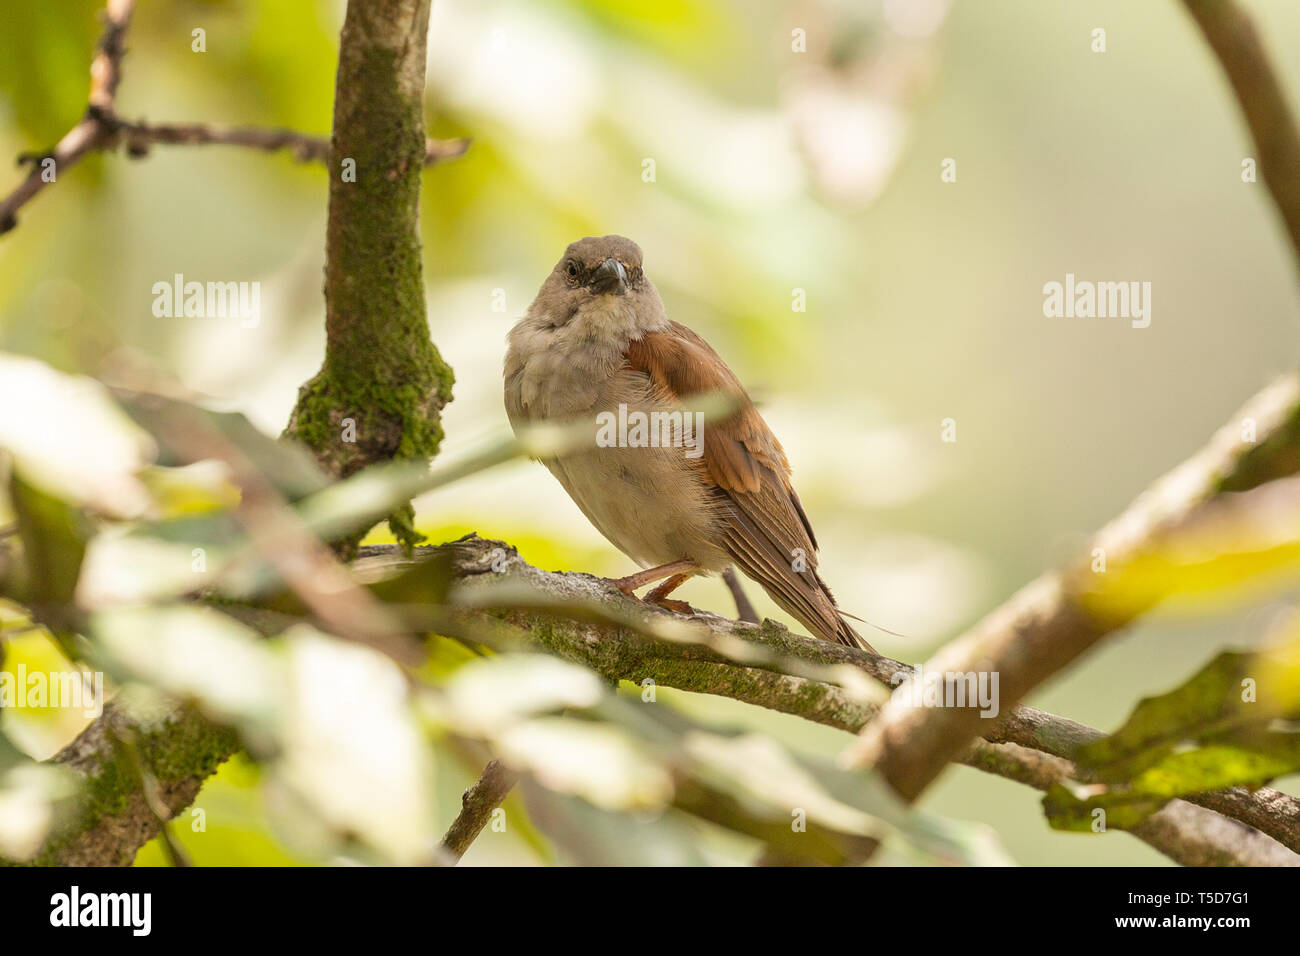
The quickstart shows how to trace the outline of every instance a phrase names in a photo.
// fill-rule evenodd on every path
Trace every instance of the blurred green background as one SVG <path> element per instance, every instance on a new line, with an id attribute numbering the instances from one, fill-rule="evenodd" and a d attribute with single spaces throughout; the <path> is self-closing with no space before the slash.
<path id="1" fill-rule="evenodd" d="M 904 636 L 868 634 L 882 652 L 914 662 L 1070 552 L 1157 476 L 1187 456 L 1251 394 L 1297 359 L 1295 270 L 1263 185 L 1240 178 L 1250 144 L 1220 71 L 1178 3 L 885 0 L 792 2 L 704 0 L 434 0 L 426 102 L 431 136 L 472 136 L 469 154 L 426 173 L 422 217 L 431 334 L 458 376 L 443 455 L 454 457 L 505 431 L 500 375 L 505 336 L 568 241 L 615 231 L 638 240 L 671 316 L 703 333 L 748 384 L 786 448 L 823 547 L 823 572 L 847 609 Z M 196 390 L 277 434 L 323 352 L 324 169 L 229 147 L 158 147 L 146 160 L 92 156 L 32 202 L 0 245 L 0 347 L 91 374 L 115 347 L 142 351 Z M 140 1 L 117 106 L 124 117 L 281 126 L 328 135 L 342 3 L 305 0 Z M 1287 595 L 1194 618 L 1165 612 L 1109 643 L 1033 697 L 1034 704 L 1104 729 L 1114 728 L 1139 697 L 1179 684 L 1222 646 L 1255 645 Z M 6 4 L 0 36 L 0 157 L 48 147 L 82 114 L 100 3 Z M 472 530 L 514 542 L 535 565 L 619 575 L 631 571 L 540 466 L 519 462 L 418 502 L 418 526 L 437 541 Z M 1163 858 L 1128 836 L 1054 833 L 1042 819 L 1037 792 L 957 766 L 925 798 L 929 810 L 994 826 L 1014 859 L 1025 864 L 1158 864 Z M 236 760 L 204 788 L 205 832 L 178 831 L 197 863 L 290 863 L 252 789 L 256 768 Z M 1041 287 L 1070 272 L 1084 279 L 1152 282 L 1151 327 L 1134 330 L 1125 319 L 1045 319 Z M 260 281 L 263 320 L 154 318 L 151 286 L 178 273 L 200 281 Z M 802 747 L 833 755 L 845 735 L 735 703 L 661 693 L 702 718 L 761 728 Z M 1300 98 L 1300 6 L 1286 0 L 1249 3 L 1295 103 Z M 78 716 L 6 712 L 11 731 L 42 757 L 79 730 Z M 542 857 L 513 833 L 474 844 L 466 863 L 535 862 Z M 729 612 L 727 592 L 716 579 L 682 589 L 695 605 Z M 8 667 L 51 653 L 36 637 L 15 641 Z M 450 766 L 438 777 L 445 807 L 470 779 Z M 940 421 L 956 420 L 957 441 L 941 442 Z M 193 29 L 205 29 L 207 53 L 191 52 Z M 956 182 L 940 180 L 944 159 L 956 160 Z M 1106 30 L 1106 53 L 1092 52 L 1095 28 Z M 795 289 L 806 292 L 807 311 L 792 311 Z M 762 611 L 781 616 L 751 584 Z M 163 860 L 151 844 L 139 862 Z"/>

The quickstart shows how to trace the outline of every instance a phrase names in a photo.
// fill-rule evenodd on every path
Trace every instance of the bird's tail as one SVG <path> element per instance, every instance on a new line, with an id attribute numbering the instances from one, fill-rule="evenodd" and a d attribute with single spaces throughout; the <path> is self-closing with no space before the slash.
<path id="1" fill-rule="evenodd" d="M 816 636 L 825 640 L 877 653 L 844 619 L 830 590 L 813 567 L 804 567 L 797 572 L 785 558 L 781 550 L 744 515 L 737 512 L 733 516 L 737 526 L 724 533 L 723 542 L 738 568 L 758 583 L 780 607 L 799 621 Z"/>
<path id="2" fill-rule="evenodd" d="M 761 584 L 775 603 L 806 627 L 813 635 L 828 641 L 862 649 L 874 654 L 878 653 L 848 622 L 838 607 L 831 591 L 814 571 L 800 575 L 786 573 L 772 574 L 770 565 L 748 565 L 741 560 L 740 566 L 747 574 Z"/>

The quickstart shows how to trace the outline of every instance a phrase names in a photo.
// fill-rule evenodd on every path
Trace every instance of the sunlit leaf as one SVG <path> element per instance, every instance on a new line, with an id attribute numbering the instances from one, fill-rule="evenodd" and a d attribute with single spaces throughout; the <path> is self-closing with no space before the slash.
<path id="1" fill-rule="evenodd" d="M 1300 645 L 1293 620 L 1287 627 L 1288 639 L 1256 653 L 1223 652 L 1182 685 L 1167 693 L 1142 700 L 1117 732 L 1084 746 L 1075 756 L 1078 767 L 1092 782 L 1072 782 L 1053 787 L 1044 798 L 1044 807 L 1052 826 L 1065 829 L 1091 830 L 1096 810 L 1105 810 L 1108 826 L 1123 828 L 1135 825 L 1171 798 L 1242 785 L 1255 787 L 1300 769 L 1300 733 L 1293 719 L 1300 714 Z"/>
<path id="2" fill-rule="evenodd" d="M 67 375 L 33 359 L 0 354 L 0 406 L 23 412 L 0 416 L 0 448 L 12 454 L 15 471 L 33 486 L 74 506 L 83 506 L 114 516 L 139 515 L 149 505 L 149 494 L 135 475 L 154 455 L 153 441 L 117 407 L 102 384 L 85 377 Z"/>
<path id="3" fill-rule="evenodd" d="M 209 716 L 241 727 L 255 743 L 275 727 L 282 705 L 286 664 L 257 633 L 213 609 L 186 605 L 151 608 L 126 608 L 101 611 L 91 616 L 90 633 L 106 656 L 106 664 L 122 678 L 146 682 L 179 698 L 195 700 Z"/>
<path id="4" fill-rule="evenodd" d="M 215 440 L 231 444 L 249 460 L 255 469 L 289 500 L 296 500 L 319 491 L 329 485 L 329 480 L 306 449 L 295 442 L 277 439 L 261 432 L 243 414 L 232 412 L 217 412 L 198 405 L 163 396 L 118 389 L 115 393 L 123 408 L 144 428 L 157 439 L 162 450 L 160 465 L 191 465 L 190 456 L 174 448 L 177 434 L 190 436 L 196 431 L 207 430 Z"/>
<path id="5" fill-rule="evenodd" d="M 355 840 L 396 864 L 426 863 L 432 854 L 437 811 L 433 783 L 434 766 L 422 732 L 409 705 L 406 679 L 397 665 L 374 651 L 331 638 L 303 625 L 288 631 L 289 670 L 281 755 L 271 768 L 270 786 L 276 790 L 276 803 L 290 816 L 281 823 L 292 828 L 294 813 L 308 811 L 322 822 L 343 850 L 348 840 Z"/>
<path id="6" fill-rule="evenodd" d="M 595 704 L 605 692 L 600 680 L 592 671 L 543 654 L 518 654 L 471 661 L 457 671 L 445 689 L 443 716 L 462 732 L 489 737 L 525 719 L 570 707 L 584 708 Z"/>
<path id="7" fill-rule="evenodd" d="M 1300 579 L 1300 477 L 1272 481 L 1249 491 L 1219 495 L 1176 526 L 1163 530 L 1134 554 L 1113 560 L 1104 571 L 1085 571 L 1078 576 L 1084 606 L 1098 618 L 1127 619 L 1161 602 L 1192 609 L 1252 600 Z"/>
<path id="8" fill-rule="evenodd" d="M 699 850 L 697 835 L 672 813 L 618 813 L 600 809 L 580 798 L 557 792 L 525 780 L 521 782 L 525 804 L 533 821 L 559 846 L 568 862 L 585 866 L 699 866 L 707 862 Z"/>
<path id="9" fill-rule="evenodd" d="M 25 759 L 6 764 L 4 757 L 0 755 L 0 857 L 16 861 L 28 860 L 39 851 L 55 822 L 58 802 L 74 793 L 74 781 L 72 775 L 58 767 Z M 0 748 L 6 746 L 0 737 Z"/>

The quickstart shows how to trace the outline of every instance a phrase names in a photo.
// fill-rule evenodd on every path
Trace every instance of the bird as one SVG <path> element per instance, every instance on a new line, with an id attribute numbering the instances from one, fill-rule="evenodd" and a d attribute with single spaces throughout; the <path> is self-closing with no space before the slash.
<path id="1" fill-rule="evenodd" d="M 848 623 L 818 571 L 818 546 L 810 520 L 792 484 L 790 464 L 780 444 L 733 371 L 700 335 L 669 318 L 657 289 L 644 270 L 641 247 L 623 236 L 584 237 L 568 246 L 525 313 L 509 333 L 503 371 L 505 407 L 515 434 L 541 423 L 633 421 L 637 414 L 684 412 L 673 442 L 648 442 L 631 427 L 615 441 L 587 441 L 542 460 L 591 523 L 643 570 L 611 581 L 623 594 L 636 599 L 635 589 L 659 582 L 643 601 L 688 614 L 691 607 L 669 595 L 691 576 L 724 572 L 733 565 L 764 588 L 774 601 L 820 639 L 876 652 Z M 691 436 L 691 401 L 720 396 L 723 406 Z"/>

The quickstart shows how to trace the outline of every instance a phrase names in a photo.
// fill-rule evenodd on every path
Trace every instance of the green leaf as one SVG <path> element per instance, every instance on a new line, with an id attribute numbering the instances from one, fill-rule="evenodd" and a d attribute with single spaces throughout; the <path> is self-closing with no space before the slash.
<path id="1" fill-rule="evenodd" d="M 18 519 L 18 526 L 27 573 L 24 599 L 49 611 L 73 603 L 89 533 L 85 517 L 57 498 L 27 483 L 15 470 L 10 481 L 11 500 Z"/>
<path id="2" fill-rule="evenodd" d="M 1107 827 L 1128 828 L 1144 819 L 1172 798 L 1236 786 L 1256 787 L 1300 769 L 1300 733 L 1293 719 L 1300 714 L 1300 643 L 1291 624 L 1291 639 L 1256 653 L 1223 652 L 1182 685 L 1165 694 L 1142 700 L 1116 733 L 1083 746 L 1075 756 L 1077 766 L 1088 782 L 1054 786 L 1044 797 L 1044 808 L 1051 825 L 1061 829 L 1092 830 L 1095 810 L 1105 810 Z"/>
<path id="3" fill-rule="evenodd" d="M 1164 601 L 1187 610 L 1211 609 L 1219 611 L 1234 602 L 1244 603 L 1294 584 L 1300 577 L 1300 477 L 1275 480 L 1248 491 L 1217 496 L 1180 522 L 1159 532 L 1136 553 L 1113 558 L 1112 565 L 1102 572 L 1090 567 L 1080 571 L 1074 583 L 1081 588 L 1081 602 L 1095 618 L 1125 621 Z"/>

